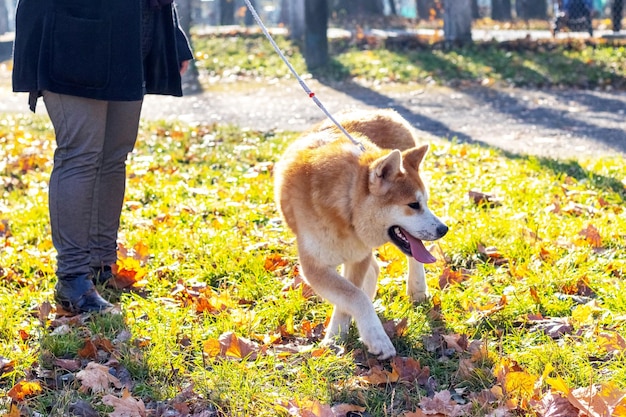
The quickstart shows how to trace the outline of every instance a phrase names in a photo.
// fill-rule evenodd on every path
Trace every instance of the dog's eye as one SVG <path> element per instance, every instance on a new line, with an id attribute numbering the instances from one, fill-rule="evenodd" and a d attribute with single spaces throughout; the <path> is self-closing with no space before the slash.
<path id="1" fill-rule="evenodd" d="M 420 210 L 421 208 L 421 204 L 418 202 L 413 202 L 408 204 L 409 207 L 415 210 Z"/>

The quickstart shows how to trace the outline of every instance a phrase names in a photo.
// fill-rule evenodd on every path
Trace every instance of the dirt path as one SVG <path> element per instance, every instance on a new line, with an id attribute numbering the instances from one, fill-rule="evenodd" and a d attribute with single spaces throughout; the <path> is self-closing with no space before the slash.
<path id="1" fill-rule="evenodd" d="M 540 90 L 481 88 L 477 87 L 462 89 L 397 85 L 366 87 L 351 83 L 324 85 L 314 80 L 307 80 L 308 84 L 332 114 L 348 108 L 395 108 L 422 132 L 425 139 L 454 139 L 463 142 L 479 143 L 503 149 L 513 153 L 565 158 L 584 156 L 626 155 L 626 92 L 607 92 L 576 90 Z M 189 95 L 182 98 L 147 96 L 144 104 L 143 117 L 150 119 L 177 119 L 193 123 L 229 123 L 260 130 L 277 129 L 301 131 L 325 116 L 293 79 L 268 84 L 248 81 L 216 84 L 201 94 Z M 11 93 L 7 82 L 0 85 L 0 112 L 27 112 L 26 96 Z M 44 105 L 40 103 L 38 112 L 45 113 Z"/>
<path id="2" fill-rule="evenodd" d="M 530 154 L 562 158 L 574 158 L 582 155 L 597 156 L 620 154 L 626 156 L 626 92 L 613 93 L 590 91 L 474 88 L 457 90 L 439 87 L 422 88 L 393 85 L 377 88 L 367 88 L 354 84 L 323 85 L 315 81 L 306 81 L 331 113 L 350 108 L 375 108 L 390 107 L 396 109 L 415 125 L 427 139 L 441 138 L 488 145 L 519 154 Z M 146 118 L 177 118 L 190 122 L 224 122 L 262 130 L 271 129 L 302 130 L 324 117 L 323 113 L 306 95 L 295 81 L 283 81 L 271 85 L 247 82 L 216 85 L 203 94 L 183 98 L 147 97 L 143 114 Z"/>

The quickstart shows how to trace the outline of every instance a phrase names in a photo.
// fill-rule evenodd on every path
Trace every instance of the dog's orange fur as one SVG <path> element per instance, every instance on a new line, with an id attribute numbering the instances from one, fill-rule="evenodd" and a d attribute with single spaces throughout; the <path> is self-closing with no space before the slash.
<path id="1" fill-rule="evenodd" d="M 375 294 L 378 266 L 372 254 L 373 249 L 391 240 L 389 234 L 395 225 L 420 240 L 433 240 L 442 236 L 448 228 L 427 209 L 427 192 L 419 174 L 419 166 L 429 146 L 417 146 L 414 129 L 396 112 L 390 110 L 349 112 L 336 118 L 348 132 L 366 148 L 363 152 L 351 142 L 329 121 L 322 122 L 292 143 L 275 169 L 275 185 L 276 201 L 286 222 L 297 237 L 299 258 L 305 278 L 317 293 L 336 306 L 326 336 L 326 342 L 346 334 L 351 317 L 355 320 L 361 338 L 371 352 L 385 358 L 395 355 L 395 350 L 376 315 L 371 301 Z M 427 293 L 423 265 L 409 256 L 408 293 L 417 301 L 423 300 Z M 344 265 L 343 277 L 337 273 L 337 266 Z M 420 210 L 409 207 L 410 203 L 420 203 Z"/>

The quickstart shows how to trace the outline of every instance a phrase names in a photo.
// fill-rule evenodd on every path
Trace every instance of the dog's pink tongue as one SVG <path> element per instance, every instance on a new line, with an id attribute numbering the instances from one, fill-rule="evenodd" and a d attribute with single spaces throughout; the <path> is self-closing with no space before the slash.
<path id="1" fill-rule="evenodd" d="M 436 259 L 425 247 L 422 241 L 413 237 L 409 234 L 405 232 L 405 237 L 408 239 L 413 257 L 417 260 L 422 263 L 435 263 Z"/>

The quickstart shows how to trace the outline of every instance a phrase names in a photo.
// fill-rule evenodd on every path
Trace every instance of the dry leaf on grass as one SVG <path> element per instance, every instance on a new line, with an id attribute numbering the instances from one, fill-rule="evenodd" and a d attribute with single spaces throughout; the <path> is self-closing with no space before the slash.
<path id="1" fill-rule="evenodd" d="M 114 412 L 109 413 L 109 417 L 143 417 L 147 416 L 146 408 L 142 400 L 133 398 L 128 390 L 124 389 L 121 398 L 114 395 L 106 395 L 102 398 L 102 402 L 106 405 L 114 407 Z"/>
<path id="2" fill-rule="evenodd" d="M 484 206 L 492 208 L 498 206 L 502 206 L 502 199 L 493 194 L 490 194 L 475 190 L 469 190 L 468 195 L 469 199 L 479 206 Z"/>
<path id="3" fill-rule="evenodd" d="M 20 381 L 15 385 L 7 392 L 7 396 L 11 398 L 13 401 L 18 402 L 22 401 L 26 398 L 31 396 L 36 395 L 42 392 L 42 387 L 38 381 Z"/>
<path id="4" fill-rule="evenodd" d="M 81 381 L 82 385 L 80 389 L 81 391 L 86 392 L 90 390 L 94 393 L 99 393 L 107 391 L 111 385 L 118 389 L 122 387 L 121 382 L 114 376 L 109 373 L 109 367 L 93 362 L 89 362 L 83 371 L 81 371 L 76 374 L 76 378 Z"/>
<path id="5" fill-rule="evenodd" d="M 436 392 L 433 398 L 423 398 L 419 404 L 423 412 L 428 415 L 439 414 L 448 417 L 460 417 L 466 415 L 472 404 L 461 405 L 454 401 L 449 390 Z"/>
<path id="6" fill-rule="evenodd" d="M 247 339 L 239 337 L 231 331 L 223 334 L 217 339 L 210 339 L 205 342 L 204 347 L 204 352 L 209 356 L 214 358 L 217 357 L 243 359 L 247 359 L 254 360 L 257 356 L 259 350 L 259 346 Z"/>

